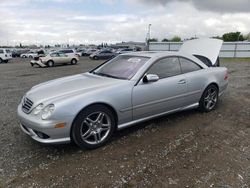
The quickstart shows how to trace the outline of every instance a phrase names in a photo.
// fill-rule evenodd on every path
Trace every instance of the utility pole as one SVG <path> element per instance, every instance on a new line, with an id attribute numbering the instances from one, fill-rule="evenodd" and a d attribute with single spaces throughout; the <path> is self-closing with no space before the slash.
<path id="1" fill-rule="evenodd" d="M 148 26 L 148 30 L 147 34 L 146 41 L 147 50 L 149 50 L 149 43 L 150 39 L 151 35 L 150 37 L 151 33 L 151 25 L 153 24 L 149 24 Z"/>

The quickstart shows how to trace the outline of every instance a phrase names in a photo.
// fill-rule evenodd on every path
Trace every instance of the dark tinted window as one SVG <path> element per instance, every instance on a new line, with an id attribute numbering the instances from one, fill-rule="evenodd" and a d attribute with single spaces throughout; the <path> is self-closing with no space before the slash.
<path id="1" fill-rule="evenodd" d="M 193 55 L 197 58 L 209 67 L 213 66 L 212 65 L 211 61 L 207 58 L 203 56 L 197 55 Z"/>
<path id="2" fill-rule="evenodd" d="M 66 53 L 73 53 L 73 50 L 62 50 L 59 52 Z"/>
<path id="3" fill-rule="evenodd" d="M 154 74 L 158 75 L 160 79 L 169 77 L 181 74 L 181 71 L 179 62 L 178 58 L 174 58 L 176 57 L 172 58 L 166 58 L 162 59 L 157 62 L 149 69 L 148 74 Z"/>
<path id="4" fill-rule="evenodd" d="M 201 67 L 195 63 L 187 59 L 183 58 L 179 58 L 180 60 L 182 71 L 184 73 L 186 73 L 196 71 L 201 69 Z"/>
<path id="5" fill-rule="evenodd" d="M 100 52 L 102 53 L 111 53 L 111 51 L 105 50 L 105 51 Z"/>
<path id="6" fill-rule="evenodd" d="M 0 53 L 4 53 L 5 52 L 1 49 L 0 48 Z"/>
<path id="7" fill-rule="evenodd" d="M 123 51 L 133 51 L 133 49 L 126 49 Z"/>

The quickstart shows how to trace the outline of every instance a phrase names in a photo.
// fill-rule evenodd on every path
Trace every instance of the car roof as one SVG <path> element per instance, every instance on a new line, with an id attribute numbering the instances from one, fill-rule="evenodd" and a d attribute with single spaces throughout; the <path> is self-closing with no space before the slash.
<path id="1" fill-rule="evenodd" d="M 129 55 L 134 56 L 147 57 L 153 59 L 157 59 L 162 57 L 175 56 L 179 56 L 187 58 L 197 63 L 203 67 L 203 68 L 207 68 L 207 67 L 204 63 L 194 56 L 193 55 L 182 52 L 176 51 L 141 51 L 139 52 L 131 52 L 124 54 L 120 54 L 123 56 L 127 56 Z"/>
<path id="2" fill-rule="evenodd" d="M 177 51 L 142 51 L 138 52 L 131 52 L 124 54 L 121 55 L 128 55 L 139 56 L 153 58 L 168 56 L 189 56 L 189 54 L 181 53 Z"/>

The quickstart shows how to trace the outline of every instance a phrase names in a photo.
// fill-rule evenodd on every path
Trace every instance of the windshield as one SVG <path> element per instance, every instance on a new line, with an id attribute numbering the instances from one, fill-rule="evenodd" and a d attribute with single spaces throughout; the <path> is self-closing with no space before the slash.
<path id="1" fill-rule="evenodd" d="M 92 73 L 97 75 L 111 77 L 121 79 L 131 79 L 136 73 L 149 59 L 149 57 L 129 56 L 122 55 L 115 58 L 106 63 L 102 66 L 93 71 Z"/>

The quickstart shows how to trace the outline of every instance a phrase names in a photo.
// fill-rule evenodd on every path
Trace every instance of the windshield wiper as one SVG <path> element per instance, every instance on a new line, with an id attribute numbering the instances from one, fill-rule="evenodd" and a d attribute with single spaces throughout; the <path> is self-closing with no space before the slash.
<path id="1" fill-rule="evenodd" d="M 124 78 L 115 76 L 104 73 L 94 72 L 92 72 L 92 73 L 97 75 L 111 78 L 120 79 L 126 79 Z"/>

